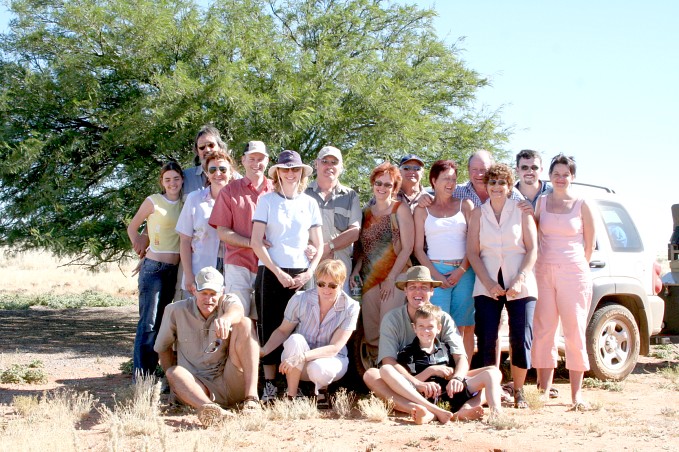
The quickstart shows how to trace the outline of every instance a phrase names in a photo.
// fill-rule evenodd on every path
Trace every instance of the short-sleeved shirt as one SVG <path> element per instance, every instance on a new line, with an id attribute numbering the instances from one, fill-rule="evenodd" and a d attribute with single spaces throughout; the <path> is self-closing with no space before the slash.
<path id="1" fill-rule="evenodd" d="M 297 325 L 294 332 L 300 334 L 305 338 L 311 349 L 329 345 L 336 330 L 355 331 L 360 308 L 359 304 L 343 291 L 339 295 L 333 307 L 328 312 L 322 323 L 319 322 L 320 316 L 320 309 L 317 289 L 313 289 L 296 293 L 289 301 L 285 311 L 284 318 L 289 322 Z M 347 356 L 347 350 L 346 346 L 337 354 L 341 356 Z"/>
<path id="2" fill-rule="evenodd" d="M 146 198 L 154 205 L 154 211 L 147 217 L 147 228 L 150 242 L 149 249 L 154 252 L 160 254 L 178 254 L 180 250 L 179 245 L 179 237 L 175 229 L 183 204 L 181 200 L 172 201 L 168 199 L 162 194 L 154 194 Z"/>
<path id="3" fill-rule="evenodd" d="M 475 190 L 471 182 L 468 182 L 464 184 L 457 185 L 454 192 L 453 197 L 459 199 L 470 199 L 475 207 L 480 207 L 483 203 L 478 195 Z M 517 189 L 513 188 L 511 193 L 510 198 L 519 201 L 521 201 L 525 199 Z"/>
<path id="4" fill-rule="evenodd" d="M 454 361 L 451 356 L 452 354 L 447 344 L 442 344 L 439 340 L 435 338 L 434 347 L 431 354 L 421 348 L 419 339 L 416 337 L 413 341 L 400 351 L 397 357 L 397 362 L 409 371 L 412 376 L 416 375 L 422 372 L 429 367 L 436 365 L 441 365 L 454 367 Z"/>
<path id="5" fill-rule="evenodd" d="M 264 186 L 260 193 L 247 177 L 232 181 L 221 190 L 211 214 L 209 224 L 214 228 L 221 226 L 226 227 L 244 237 L 251 237 L 252 229 L 252 218 L 259 199 L 264 195 L 273 191 L 273 185 L 271 180 L 265 179 Z M 252 274 L 257 272 L 257 258 L 253 250 L 249 248 L 232 246 L 227 243 L 225 247 L 224 263 L 247 268 Z"/>
<path id="6" fill-rule="evenodd" d="M 220 242 L 217 231 L 208 224 L 209 219 L 215 202 L 211 195 L 210 186 L 190 193 L 186 199 L 175 228 L 178 233 L 191 237 L 191 247 L 192 251 L 191 262 L 192 271 L 195 276 L 201 269 L 209 266 L 216 267 Z M 186 290 L 185 273 L 182 282 L 182 289 Z"/>
<path id="7" fill-rule="evenodd" d="M 553 190 L 551 183 L 544 181 L 539 181 L 540 185 L 540 189 L 537 194 L 532 200 L 522 194 L 519 190 L 520 181 L 515 184 L 515 190 L 521 196 L 522 200 L 526 200 L 530 202 L 535 210 L 537 199 L 541 196 L 552 192 Z"/>
<path id="8" fill-rule="evenodd" d="M 416 338 L 412 323 L 407 311 L 407 304 L 390 311 L 385 315 L 381 323 L 380 328 L 378 363 L 388 356 L 397 359 L 398 353 Z M 454 322 L 448 313 L 443 312 L 441 319 L 441 331 L 437 337 L 442 343 L 447 344 L 452 354 L 457 354 L 466 357 L 466 353 L 464 347 L 461 337 L 458 332 Z"/>
<path id="9" fill-rule="evenodd" d="M 161 325 L 154 346 L 154 350 L 159 353 L 171 350 L 174 344 L 177 354 L 177 364 L 186 369 L 193 375 L 201 379 L 212 380 L 220 377 L 223 373 L 224 366 L 228 357 L 228 340 L 221 342 L 214 353 L 205 353 L 206 349 L 214 347 L 217 338 L 213 323 L 215 319 L 225 313 L 230 306 L 235 303 L 240 303 L 235 295 L 227 294 L 222 297 L 217 309 L 206 319 L 201 314 L 193 297 L 168 305 L 165 309 Z"/>
<path id="10" fill-rule="evenodd" d="M 353 190 L 338 183 L 325 200 L 318 193 L 319 189 L 316 181 L 313 181 L 306 190 L 305 193 L 317 201 L 320 209 L 323 223 L 322 228 L 322 233 L 324 241 L 328 241 L 333 239 L 346 230 L 353 224 L 360 228 L 362 214 L 359 199 L 357 193 Z M 335 250 L 334 254 L 336 258 L 342 261 L 347 269 L 347 274 L 351 274 L 352 266 L 351 260 L 353 252 L 353 246 L 349 246 L 342 249 Z"/>
<path id="11" fill-rule="evenodd" d="M 271 243 L 271 247 L 267 250 L 273 262 L 281 268 L 305 268 L 309 267 L 309 261 L 304 253 L 309 240 L 309 229 L 322 226 L 322 221 L 318 203 L 312 198 L 304 193 L 300 193 L 293 198 L 288 198 L 277 192 L 272 192 L 260 197 L 253 216 L 253 221 L 266 224 L 265 238 Z M 260 261 L 258 265 L 264 265 Z"/>

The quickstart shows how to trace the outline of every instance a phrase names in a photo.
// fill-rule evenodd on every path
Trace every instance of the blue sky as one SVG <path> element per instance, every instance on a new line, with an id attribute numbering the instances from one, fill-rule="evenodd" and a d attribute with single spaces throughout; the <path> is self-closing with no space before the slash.
<path id="1" fill-rule="evenodd" d="M 457 46 L 463 50 L 460 55 L 468 67 L 491 79 L 492 86 L 479 92 L 478 104 L 492 110 L 501 109 L 502 121 L 514 131 L 506 149 L 513 154 L 524 148 L 540 150 L 547 161 L 560 151 L 576 157 L 579 181 L 610 186 L 631 202 L 636 218 L 640 218 L 648 246 L 663 254 L 672 229 L 670 206 L 679 202 L 679 151 L 675 135 L 679 128 L 679 28 L 675 25 L 679 12 L 679 3 L 671 0 L 649 0 L 644 2 L 629 0 L 568 1 L 498 0 L 420 0 L 413 2 L 424 7 L 433 7 L 439 14 L 436 25 L 439 35 L 451 44 L 465 37 Z M 0 15 L 0 31 L 5 31 L 8 18 L 3 6 Z"/>

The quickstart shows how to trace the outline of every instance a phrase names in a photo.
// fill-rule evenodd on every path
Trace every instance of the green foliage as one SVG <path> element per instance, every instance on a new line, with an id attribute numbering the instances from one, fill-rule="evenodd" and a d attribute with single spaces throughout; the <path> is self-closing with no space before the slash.
<path id="1" fill-rule="evenodd" d="M 134 364 L 132 359 L 124 362 L 120 364 L 119 369 L 123 374 L 128 375 L 133 375 Z M 159 363 L 154 371 L 154 375 L 158 378 L 163 378 L 165 375 L 164 371 Z"/>
<path id="2" fill-rule="evenodd" d="M 344 182 L 359 189 L 367 198 L 367 173 L 378 163 L 414 151 L 430 162 L 441 157 L 463 160 L 479 146 L 496 150 L 507 139 L 496 115 L 473 110 L 474 92 L 489 82 L 462 64 L 456 48 L 448 46 L 434 33 L 434 11 L 377 0 L 213 0 L 206 8 L 191 0 L 17 0 L 8 2 L 14 16 L 8 33 L 0 36 L 0 201 L 4 214 L 0 220 L 0 243 L 22 249 L 47 248 L 59 255 L 75 256 L 75 263 L 91 258 L 99 262 L 111 262 L 131 254 L 125 227 L 144 198 L 157 190 L 158 167 L 170 157 L 192 165 L 191 141 L 199 126 L 210 122 L 219 128 L 232 148 L 238 151 L 250 139 L 263 139 L 274 154 L 283 149 L 296 149 L 309 162 L 323 145 L 333 143 L 346 153 Z"/>
<path id="3" fill-rule="evenodd" d="M 583 388 L 593 388 L 605 390 L 613 392 L 620 392 L 623 390 L 623 386 L 620 382 L 610 381 L 602 381 L 598 379 L 589 377 L 583 379 Z"/>
<path id="4" fill-rule="evenodd" d="M 5 310 L 14 310 L 27 309 L 32 306 L 41 306 L 54 309 L 61 309 L 91 307 L 103 307 L 124 306 L 133 304 L 137 301 L 129 298 L 118 297 L 105 293 L 88 290 L 80 294 L 53 294 L 49 293 L 39 294 L 32 294 L 14 293 L 0 294 L 0 309 Z"/>
<path id="5" fill-rule="evenodd" d="M 47 382 L 47 375 L 44 370 L 44 366 L 42 362 L 36 359 L 27 365 L 14 364 L 9 368 L 0 373 L 0 382 L 7 384 L 21 384 L 25 383 L 30 384 L 43 384 Z"/>

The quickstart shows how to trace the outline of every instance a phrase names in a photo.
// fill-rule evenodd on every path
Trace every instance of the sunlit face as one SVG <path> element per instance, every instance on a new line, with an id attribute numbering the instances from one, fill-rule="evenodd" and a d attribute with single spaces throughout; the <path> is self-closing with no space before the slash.
<path id="1" fill-rule="evenodd" d="M 320 179 L 326 179 L 332 182 L 337 181 L 342 170 L 342 165 L 339 160 L 335 156 L 328 155 L 324 157 L 316 160 L 317 178 Z"/>
<path id="2" fill-rule="evenodd" d="M 434 180 L 433 187 L 436 194 L 445 194 L 451 197 L 455 190 L 457 181 L 457 177 L 456 172 L 452 167 L 448 169 L 440 172 L 438 177 Z"/>
<path id="3" fill-rule="evenodd" d="M 505 178 L 500 177 L 489 179 L 487 186 L 488 195 L 492 198 L 507 198 L 512 188 L 509 183 Z"/>
<path id="4" fill-rule="evenodd" d="M 268 164 L 268 157 L 263 154 L 257 153 L 252 153 L 242 156 L 241 162 L 245 170 L 245 174 L 248 179 L 253 180 L 258 179 L 263 176 L 265 170 Z"/>
<path id="5" fill-rule="evenodd" d="M 415 310 L 424 304 L 429 302 L 430 299 L 433 294 L 434 289 L 431 283 L 425 282 L 418 282 L 414 281 L 406 284 L 405 290 L 408 306 L 411 310 Z"/>
<path id="6" fill-rule="evenodd" d="M 208 318 L 218 307 L 220 298 L 222 295 L 223 291 L 217 292 L 211 289 L 204 289 L 204 290 L 196 292 L 196 300 L 197 306 L 201 314 L 204 318 Z"/>
<path id="7" fill-rule="evenodd" d="M 196 144 L 196 148 L 201 164 L 204 160 L 204 156 L 207 151 L 217 148 L 217 142 L 216 138 L 212 135 L 207 134 L 203 134 L 197 139 Z"/>
<path id="8" fill-rule="evenodd" d="M 420 342 L 420 346 L 428 346 L 432 344 L 434 340 L 441 330 L 439 323 L 436 318 L 417 318 L 413 326 L 415 332 Z"/>
<path id="9" fill-rule="evenodd" d="M 491 165 L 491 162 L 489 158 L 486 154 L 480 154 L 473 157 L 469 163 L 469 174 L 470 180 L 474 189 L 478 191 L 480 189 L 484 188 L 484 177 Z"/>
<path id="10" fill-rule="evenodd" d="M 401 175 L 403 184 L 409 182 L 414 185 L 418 185 L 422 178 L 424 171 L 420 162 L 416 160 L 408 160 L 402 164 L 399 168 Z"/>
<path id="11" fill-rule="evenodd" d="M 542 171 L 542 166 L 540 158 L 521 158 L 516 170 L 520 183 L 531 186 L 539 183 Z"/>
<path id="12" fill-rule="evenodd" d="M 223 159 L 212 159 L 206 164 L 207 169 L 206 173 L 211 185 L 225 186 L 229 182 L 231 175 L 232 170 L 229 162 Z"/>
<path id="13" fill-rule="evenodd" d="M 373 193 L 376 199 L 383 200 L 392 198 L 394 192 L 395 186 L 394 181 L 391 176 L 387 173 L 383 173 L 375 179 L 375 181 L 373 184 Z"/>
<path id="14" fill-rule="evenodd" d="M 300 182 L 303 172 L 303 167 L 293 167 L 289 168 L 285 167 L 278 167 L 277 172 L 278 176 L 281 186 L 288 187 L 296 187 Z"/>
<path id="15" fill-rule="evenodd" d="M 163 173 L 161 183 L 165 191 L 166 196 L 171 199 L 175 199 L 178 197 L 183 185 L 183 178 L 181 174 L 174 170 L 170 170 Z"/>
<path id="16" fill-rule="evenodd" d="M 564 164 L 556 164 L 553 168 L 550 174 L 550 180 L 554 188 L 558 188 L 567 189 L 570 185 L 574 178 L 570 171 L 568 165 Z"/>
<path id="17" fill-rule="evenodd" d="M 337 282 L 332 278 L 328 275 L 322 275 L 318 277 L 316 282 L 318 295 L 321 302 L 334 302 L 338 297 L 343 285 L 344 281 Z"/>

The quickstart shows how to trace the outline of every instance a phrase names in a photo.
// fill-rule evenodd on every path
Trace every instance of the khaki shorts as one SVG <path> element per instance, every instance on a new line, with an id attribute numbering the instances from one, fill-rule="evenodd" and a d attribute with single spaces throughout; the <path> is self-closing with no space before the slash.
<path id="1" fill-rule="evenodd" d="M 222 375 L 212 380 L 208 380 L 202 377 L 195 377 L 210 391 L 210 397 L 215 403 L 225 406 L 231 406 L 243 401 L 245 398 L 245 383 L 243 371 L 235 366 L 230 359 L 227 359 Z"/>
<path id="2" fill-rule="evenodd" d="M 225 293 L 231 293 L 236 295 L 243 306 L 245 315 L 252 319 L 257 319 L 257 314 L 254 302 L 252 301 L 254 296 L 254 285 L 256 277 L 256 273 L 250 272 L 247 268 L 231 264 L 224 264 Z"/>

